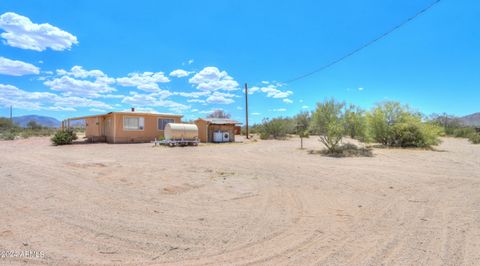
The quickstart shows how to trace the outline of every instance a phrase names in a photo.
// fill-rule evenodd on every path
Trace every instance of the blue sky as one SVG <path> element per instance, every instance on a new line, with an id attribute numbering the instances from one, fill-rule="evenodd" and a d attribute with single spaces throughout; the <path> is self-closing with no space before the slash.
<path id="1" fill-rule="evenodd" d="M 39 114 L 62 118 L 126 109 L 133 106 L 141 109 L 185 114 L 186 120 L 204 116 L 211 110 L 223 109 L 237 119 L 244 122 L 243 83 L 248 82 L 253 92 L 249 97 L 251 122 L 259 122 L 264 117 L 289 116 L 303 110 L 312 110 L 316 102 L 332 97 L 354 103 L 366 108 L 384 100 L 396 100 L 409 105 L 425 113 L 442 112 L 464 115 L 480 111 L 480 51 L 480 2 L 471 0 L 455 1 L 444 0 L 428 12 L 387 37 L 336 65 L 311 77 L 289 84 L 280 83 L 310 71 L 343 55 L 385 32 L 426 6 L 433 1 L 366 0 L 362 1 L 144 1 L 33 1 L 3 0 L 0 7 L 0 115 L 8 116 L 8 105 L 14 105 L 14 115 Z"/>

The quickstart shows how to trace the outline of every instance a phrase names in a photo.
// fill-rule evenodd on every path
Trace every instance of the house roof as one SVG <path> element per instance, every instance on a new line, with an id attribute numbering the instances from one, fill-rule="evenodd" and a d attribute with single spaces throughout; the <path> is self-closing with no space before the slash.
<path id="1" fill-rule="evenodd" d="M 203 120 L 208 122 L 209 124 L 224 125 L 229 125 L 234 124 L 232 125 L 239 124 L 243 124 L 240 122 L 235 120 L 224 118 L 199 118 L 199 120 Z"/>
<path id="2" fill-rule="evenodd" d="M 69 118 L 65 119 L 65 121 L 68 120 L 82 120 L 88 118 L 95 117 L 99 117 L 108 115 L 113 114 L 120 114 L 139 115 L 157 116 L 174 117 L 183 117 L 183 115 L 173 114 L 167 113 L 147 112 L 139 112 L 133 111 L 135 112 L 129 111 L 119 111 L 115 112 L 111 112 L 103 114 L 91 115 L 86 116 Z"/>

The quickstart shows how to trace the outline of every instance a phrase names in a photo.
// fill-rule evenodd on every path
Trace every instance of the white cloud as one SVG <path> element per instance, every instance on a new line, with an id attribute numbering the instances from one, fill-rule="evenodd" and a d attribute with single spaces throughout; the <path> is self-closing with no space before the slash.
<path id="1" fill-rule="evenodd" d="M 234 102 L 236 102 L 232 99 L 227 97 L 227 96 L 219 94 L 213 93 L 215 94 L 210 95 L 206 100 L 207 103 L 222 104 L 230 104 Z"/>
<path id="2" fill-rule="evenodd" d="M 287 98 L 283 98 L 285 99 L 281 100 L 285 103 L 291 104 L 292 102 L 293 104 L 293 101 Z"/>
<path id="3" fill-rule="evenodd" d="M 163 107 L 173 111 L 177 112 L 191 108 L 190 106 L 175 102 L 170 100 L 165 100 L 166 97 L 160 93 L 142 94 L 131 92 L 131 95 L 125 97 L 121 102 L 132 105 L 136 107 Z"/>
<path id="4" fill-rule="evenodd" d="M 286 98 L 292 95 L 293 95 L 293 91 L 289 90 L 287 90 L 283 91 L 278 88 L 284 86 L 281 84 L 277 83 L 273 84 L 271 83 L 266 86 L 262 87 L 259 87 L 255 86 L 249 89 L 249 94 L 253 94 L 257 92 L 261 92 L 265 93 L 267 97 L 276 98 Z"/>
<path id="5" fill-rule="evenodd" d="M 193 72 L 189 72 L 181 69 L 176 69 L 178 70 L 175 70 L 171 72 L 170 72 L 169 76 L 180 78 L 188 76 Z"/>
<path id="6" fill-rule="evenodd" d="M 66 49 L 70 49 L 73 44 L 78 44 L 77 38 L 73 35 L 47 23 L 39 24 L 33 23 L 28 17 L 22 16 L 12 12 L 8 12 L 0 15 L 0 28 L 6 32 L 1 33 L 0 36 L 5 39 L 6 44 L 13 47 L 38 51 L 43 51 L 49 48 L 56 51 L 62 51 Z"/>
<path id="7" fill-rule="evenodd" d="M 258 112 L 257 112 L 252 112 L 251 115 L 257 116 L 262 114 Z"/>
<path id="8" fill-rule="evenodd" d="M 256 92 L 260 90 L 260 88 L 255 86 L 249 89 L 248 90 L 248 94 L 254 94 Z"/>
<path id="9" fill-rule="evenodd" d="M 8 59 L 0 56 L 0 74 L 8 75 L 13 76 L 21 76 L 25 75 L 36 74 L 38 75 L 40 73 L 40 69 L 37 67 L 31 64 L 24 62 L 21 61 Z"/>
<path id="10" fill-rule="evenodd" d="M 192 98 L 198 98 L 202 96 L 206 96 L 210 94 L 210 92 L 208 91 L 200 91 L 196 92 L 174 92 L 175 95 L 178 95 L 183 97 Z"/>
<path id="11" fill-rule="evenodd" d="M 194 60 L 193 59 L 189 59 L 188 62 L 189 66 L 190 65 L 194 63 Z"/>
<path id="12" fill-rule="evenodd" d="M 112 109 L 111 105 L 101 102 L 79 97 L 63 96 L 48 92 L 28 92 L 11 85 L 0 84 L 0 105 L 5 106 L 9 106 L 11 105 L 17 108 L 32 110 L 38 110 L 42 109 L 58 111 L 74 111 L 76 107 L 84 107 L 97 108 Z"/>
<path id="13" fill-rule="evenodd" d="M 77 96 L 91 98 L 96 98 L 101 97 L 101 94 L 116 91 L 116 89 L 110 86 L 109 83 L 98 79 L 94 81 L 84 80 L 75 79 L 69 76 L 63 76 L 55 79 L 45 81 L 44 84 L 49 87 L 53 90 L 61 92 L 66 96 Z"/>
<path id="14" fill-rule="evenodd" d="M 205 100 L 197 99 L 188 99 L 187 102 L 196 103 L 205 103 Z"/>
<path id="15" fill-rule="evenodd" d="M 237 106 L 236 109 L 239 110 L 243 110 L 243 107 L 239 106 Z"/>
<path id="16" fill-rule="evenodd" d="M 284 112 L 288 109 L 284 108 L 279 108 L 277 109 L 272 109 L 272 111 L 277 112 Z"/>
<path id="17" fill-rule="evenodd" d="M 278 89 L 277 88 L 275 85 L 269 85 L 266 87 L 261 88 L 261 91 L 267 94 L 267 97 L 278 98 L 286 98 L 292 95 L 293 93 L 293 92 L 289 90 L 285 91 L 282 91 Z"/>
<path id="18" fill-rule="evenodd" d="M 115 79 L 120 86 L 129 87 L 136 87 L 141 90 L 148 92 L 152 92 L 159 91 L 160 89 L 157 83 L 165 83 L 170 82 L 169 78 L 165 76 L 163 72 L 146 72 L 142 73 L 130 73 L 125 77 Z"/>
<path id="19" fill-rule="evenodd" d="M 306 105 L 304 105 L 300 108 L 304 109 L 308 109 L 310 107 Z"/>
<path id="20" fill-rule="evenodd" d="M 189 80 L 190 83 L 196 86 L 197 89 L 208 91 L 224 90 L 229 91 L 235 90 L 239 89 L 239 85 L 237 81 L 236 81 L 225 71 L 221 71 L 216 67 L 206 67 L 197 73 L 191 78 Z"/>
<path id="21" fill-rule="evenodd" d="M 363 91 L 365 89 L 363 87 L 359 87 L 358 90 L 359 91 Z"/>
<path id="22" fill-rule="evenodd" d="M 72 76 L 76 78 L 84 78 L 82 79 L 89 78 L 103 78 L 107 80 L 108 77 L 108 84 L 109 83 L 113 83 L 115 80 L 113 78 L 109 78 L 105 73 L 100 70 L 86 70 L 81 66 L 76 66 L 72 67 L 70 71 L 65 71 L 67 70 L 60 69 L 56 71 L 57 75 L 62 75 Z"/>

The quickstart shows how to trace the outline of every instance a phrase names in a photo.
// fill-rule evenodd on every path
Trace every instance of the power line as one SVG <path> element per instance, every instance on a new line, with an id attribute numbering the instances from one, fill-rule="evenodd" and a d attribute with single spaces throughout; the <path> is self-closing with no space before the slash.
<path id="1" fill-rule="evenodd" d="M 391 29 L 377 37 L 348 53 L 331 62 L 328 63 L 310 72 L 301 75 L 286 81 L 282 82 L 288 84 L 305 78 L 315 74 L 328 68 L 342 61 L 364 49 L 387 36 L 418 17 L 432 8 L 442 0 L 437 0 L 432 3 L 426 7 L 420 10 L 412 16 L 408 18 L 401 23 L 395 26 Z"/>

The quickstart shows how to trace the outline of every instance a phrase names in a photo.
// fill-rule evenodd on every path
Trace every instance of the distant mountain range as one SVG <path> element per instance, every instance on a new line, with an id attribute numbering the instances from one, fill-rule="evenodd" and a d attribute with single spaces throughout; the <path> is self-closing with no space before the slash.
<path id="1" fill-rule="evenodd" d="M 14 123 L 15 123 L 21 127 L 26 127 L 29 121 L 35 121 L 36 123 L 45 127 L 57 128 L 61 126 L 61 122 L 55 118 L 46 116 L 32 115 L 27 115 L 23 116 L 13 117 L 13 119 Z"/>
<path id="2" fill-rule="evenodd" d="M 476 113 L 462 117 L 459 118 L 460 122 L 467 126 L 473 126 L 480 127 L 480 112 L 479 112 L 477 113 Z"/>

